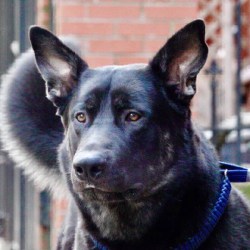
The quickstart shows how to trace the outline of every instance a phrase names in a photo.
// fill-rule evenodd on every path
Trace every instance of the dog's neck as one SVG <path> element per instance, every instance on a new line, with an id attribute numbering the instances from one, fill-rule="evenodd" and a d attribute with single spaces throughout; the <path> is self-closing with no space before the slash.
<path id="1" fill-rule="evenodd" d="M 167 187 L 163 187 L 158 193 L 146 199 L 142 202 L 134 203 L 120 203 L 116 204 L 102 203 L 88 203 L 81 211 L 79 231 L 86 231 L 96 240 L 111 249 L 150 249 L 153 241 L 152 249 L 155 249 L 155 243 L 158 242 L 159 246 L 175 246 L 197 232 L 210 210 L 215 200 L 216 194 L 216 185 L 213 192 L 207 195 L 208 185 L 212 192 L 209 182 L 201 179 L 194 181 L 191 176 L 189 181 L 184 188 L 180 184 L 172 185 L 171 190 Z M 137 245 L 137 239 L 139 239 L 141 245 Z"/>

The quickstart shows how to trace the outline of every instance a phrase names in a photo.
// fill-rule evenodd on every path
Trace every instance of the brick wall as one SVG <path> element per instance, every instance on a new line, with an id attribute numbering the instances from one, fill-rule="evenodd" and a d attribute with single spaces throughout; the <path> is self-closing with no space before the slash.
<path id="1" fill-rule="evenodd" d="M 62 227 L 63 222 L 66 215 L 67 210 L 68 206 L 68 201 L 65 197 L 65 199 L 58 199 L 54 198 L 52 201 L 51 212 L 51 232 L 50 237 L 51 235 L 51 242 L 50 240 L 51 246 L 51 250 L 56 249 L 57 241 L 59 233 L 60 234 Z"/>
<path id="2" fill-rule="evenodd" d="M 152 56 L 166 41 L 167 37 L 190 20 L 197 18 L 197 0 L 174 0 L 166 1 L 154 0 L 148 1 L 144 0 L 99 0 L 84 0 L 86 1 L 74 0 L 69 1 L 63 0 L 55 0 L 56 12 L 56 32 L 60 35 L 72 35 L 80 39 L 84 53 L 84 57 L 88 62 L 90 66 L 97 66 L 109 64 L 125 64 L 139 62 L 147 62 Z"/>
<path id="3" fill-rule="evenodd" d="M 250 63 L 250 48 L 249 44 L 250 36 L 250 28 L 249 24 L 250 18 L 250 1 L 244 1 L 242 5 L 242 38 L 242 52 L 243 66 L 249 65 Z"/>
<path id="4" fill-rule="evenodd" d="M 48 28 L 49 28 L 50 21 L 50 17 L 49 13 L 50 9 L 49 0 L 37 0 L 37 15 L 36 17 L 37 21 L 36 23 L 41 26 Z"/>

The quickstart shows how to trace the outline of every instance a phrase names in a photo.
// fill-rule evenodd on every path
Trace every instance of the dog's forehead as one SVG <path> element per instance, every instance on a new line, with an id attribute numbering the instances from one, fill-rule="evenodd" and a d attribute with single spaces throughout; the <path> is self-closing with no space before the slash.
<path id="1" fill-rule="evenodd" d="M 132 65 L 116 66 L 106 66 L 93 69 L 87 69 L 82 75 L 80 82 L 80 86 L 78 90 L 78 97 L 83 98 L 96 92 L 109 93 L 117 93 L 122 92 L 131 93 L 140 93 L 140 95 L 146 95 L 147 90 L 151 85 L 152 77 L 148 68 L 146 64 L 130 64 Z"/>

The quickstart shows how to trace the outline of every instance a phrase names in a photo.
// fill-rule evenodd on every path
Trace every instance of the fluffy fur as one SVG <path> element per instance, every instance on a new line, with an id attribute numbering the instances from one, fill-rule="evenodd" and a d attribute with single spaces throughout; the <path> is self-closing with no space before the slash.
<path id="1" fill-rule="evenodd" d="M 67 192 L 58 167 L 57 158 L 57 148 L 63 138 L 63 128 L 59 117 L 55 116 L 56 109 L 47 99 L 45 95 L 45 83 L 37 69 L 34 58 L 34 54 L 32 49 L 21 55 L 14 63 L 9 70 L 3 77 L 1 85 L 0 98 L 0 111 L 1 121 L 0 132 L 3 147 L 15 162 L 17 167 L 21 167 L 26 175 L 42 190 L 46 188 L 57 195 Z M 62 41 L 73 50 L 80 54 L 79 44 L 74 39 L 62 37 Z"/>

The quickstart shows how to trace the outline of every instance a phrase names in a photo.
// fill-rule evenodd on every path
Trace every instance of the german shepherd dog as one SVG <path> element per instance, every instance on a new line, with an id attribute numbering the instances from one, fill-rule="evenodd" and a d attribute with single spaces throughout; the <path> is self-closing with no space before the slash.
<path id="1" fill-rule="evenodd" d="M 28 175 L 44 187 L 49 187 L 59 193 L 65 194 L 63 183 L 67 184 L 70 195 L 68 214 L 58 242 L 58 249 L 137 250 L 198 249 L 216 249 L 237 250 L 250 249 L 250 207 L 239 192 L 233 188 L 222 216 L 216 221 L 216 225 L 199 244 L 186 246 L 182 245 L 200 231 L 220 195 L 222 177 L 219 170 L 219 162 L 213 147 L 203 136 L 191 121 L 190 105 L 192 98 L 196 92 L 196 77 L 206 61 L 208 50 L 205 40 L 205 27 L 203 21 L 195 20 L 180 30 L 169 39 L 148 64 L 134 64 L 122 66 L 108 66 L 91 69 L 81 57 L 50 32 L 34 25 L 30 30 L 30 38 L 33 50 L 22 55 L 12 67 L 2 86 L 1 99 L 1 119 L 2 141 L 6 149 L 19 166 L 23 167 Z"/>

